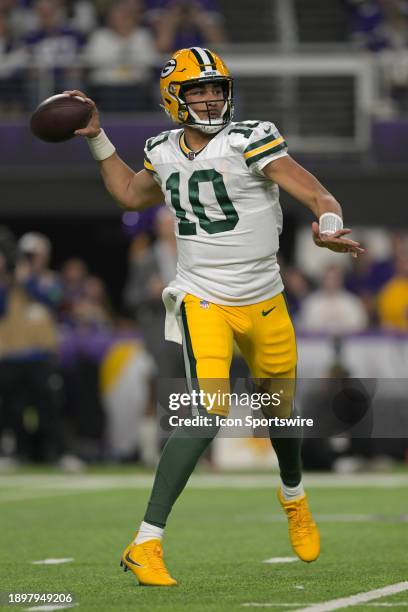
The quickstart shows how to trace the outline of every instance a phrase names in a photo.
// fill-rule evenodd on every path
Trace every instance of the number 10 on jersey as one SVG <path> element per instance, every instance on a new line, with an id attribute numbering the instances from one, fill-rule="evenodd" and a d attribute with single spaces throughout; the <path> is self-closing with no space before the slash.
<path id="1" fill-rule="evenodd" d="M 188 190 L 189 198 L 193 211 L 197 218 L 201 228 L 209 234 L 214 234 L 223 232 L 233 230 L 237 224 L 239 219 L 238 213 L 228 195 L 222 175 L 214 169 L 207 170 L 198 170 L 193 172 L 188 181 Z M 168 178 L 166 182 L 166 190 L 170 191 L 171 203 L 176 212 L 176 215 L 179 220 L 179 235 L 194 235 L 197 233 L 196 228 L 196 223 L 189 221 L 186 217 L 186 212 L 182 207 L 180 203 L 180 172 L 174 172 Z M 211 181 L 214 191 L 216 199 L 226 219 L 218 220 L 210 220 L 206 214 L 205 209 L 199 198 L 199 184 Z"/>

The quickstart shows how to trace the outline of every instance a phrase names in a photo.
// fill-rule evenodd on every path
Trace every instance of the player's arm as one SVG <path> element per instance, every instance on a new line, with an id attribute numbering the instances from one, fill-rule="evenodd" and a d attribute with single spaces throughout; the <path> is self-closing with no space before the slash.
<path id="1" fill-rule="evenodd" d="M 159 186 L 155 181 L 151 173 L 144 169 L 136 173 L 124 163 L 117 153 L 113 153 L 113 155 L 106 159 L 98 162 L 103 180 L 108 191 L 121 207 L 127 210 L 142 210 L 163 202 L 163 194 Z"/>
<path id="2" fill-rule="evenodd" d="M 314 241 L 319 246 L 325 247 L 337 252 L 349 252 L 354 256 L 364 252 L 359 243 L 344 237 L 352 231 L 342 227 L 342 210 L 340 205 L 336 200 L 315 177 L 288 155 L 286 155 L 269 163 L 263 168 L 263 172 L 267 178 L 278 184 L 281 188 L 310 209 L 319 220 L 319 223 L 313 222 L 312 227 Z M 337 230 L 336 223 L 336 216 L 341 227 Z"/>
<path id="3" fill-rule="evenodd" d="M 74 134 L 87 137 L 92 154 L 98 162 L 103 180 L 108 191 L 121 207 L 127 210 L 141 210 L 163 202 L 163 193 L 151 174 L 144 169 L 136 173 L 118 156 L 113 146 L 101 130 L 98 111 L 94 102 L 83 93 L 77 90 L 63 92 L 75 96 L 81 96 L 92 106 L 93 112 L 90 121 L 85 128 L 77 130 Z"/>

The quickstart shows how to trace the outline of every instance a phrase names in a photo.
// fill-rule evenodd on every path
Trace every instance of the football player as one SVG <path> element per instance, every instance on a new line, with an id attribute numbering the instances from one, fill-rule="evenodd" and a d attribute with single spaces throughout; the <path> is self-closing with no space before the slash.
<path id="1" fill-rule="evenodd" d="M 295 333 L 286 307 L 277 258 L 282 221 L 279 194 L 279 186 L 312 211 L 318 221 L 311 226 L 315 245 L 356 256 L 364 251 L 359 244 L 347 237 L 351 230 L 343 228 L 341 207 L 334 197 L 307 171 L 289 156 L 286 142 L 274 124 L 267 121 L 233 122 L 233 82 L 227 67 L 218 55 L 206 49 L 195 47 L 177 51 L 161 71 L 160 86 L 164 110 L 178 126 L 146 141 L 144 169 L 136 173 L 124 163 L 101 127 L 95 103 L 87 97 L 94 110 L 89 124 L 75 133 L 86 137 L 93 156 L 98 162 L 106 188 L 125 210 L 141 210 L 164 201 L 174 215 L 178 252 L 177 277 L 163 296 L 169 316 L 168 337 L 178 341 L 178 328 L 171 327 L 171 316 L 179 317 L 188 378 L 203 387 L 218 380 L 227 389 L 234 339 L 238 344 L 255 380 L 285 382 L 290 398 L 283 412 L 291 414 L 296 365 Z M 122 553 L 121 563 L 125 570 L 131 570 L 142 585 L 172 586 L 178 583 L 170 575 L 163 561 L 162 538 L 167 519 L 174 503 L 184 488 L 198 460 L 218 431 L 214 426 L 206 436 L 190 436 L 176 428 L 163 450 L 146 513 L 135 538 Z M 309 563 L 318 557 L 320 548 L 319 532 L 310 512 L 301 477 L 301 440 L 293 437 L 276 437 L 272 436 L 272 443 L 279 462 L 281 481 L 277 496 L 288 518 L 291 545 L 299 558 Z M 225 416 L 229 407 L 215 405 L 211 412 Z M 85 96 L 81 91 L 69 91 L 71 95 Z"/>

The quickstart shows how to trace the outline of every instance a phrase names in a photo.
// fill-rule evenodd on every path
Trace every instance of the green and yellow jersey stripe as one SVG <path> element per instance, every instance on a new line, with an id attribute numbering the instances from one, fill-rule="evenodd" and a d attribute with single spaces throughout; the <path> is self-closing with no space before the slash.
<path id="1" fill-rule="evenodd" d="M 150 172 L 156 173 L 157 174 L 155 169 L 147 155 L 145 155 L 144 162 L 144 168 Z"/>
<path id="2" fill-rule="evenodd" d="M 282 135 L 277 138 L 273 136 L 269 136 L 265 138 L 260 140 L 259 140 L 252 144 L 247 147 L 244 152 L 244 156 L 247 166 L 250 167 L 252 163 L 253 163 L 273 153 L 279 152 L 280 150 L 284 149 L 287 145 Z"/>

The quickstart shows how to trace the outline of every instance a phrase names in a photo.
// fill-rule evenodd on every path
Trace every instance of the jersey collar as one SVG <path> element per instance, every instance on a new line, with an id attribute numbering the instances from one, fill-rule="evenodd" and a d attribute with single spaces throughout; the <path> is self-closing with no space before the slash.
<path id="1" fill-rule="evenodd" d="M 214 135 L 212 139 L 198 151 L 194 151 L 188 147 L 187 142 L 186 144 L 184 129 L 181 133 L 179 137 L 179 147 L 184 156 L 192 162 L 205 148 L 209 146 L 209 144 L 219 136 L 229 124 L 225 125 L 218 133 Z"/>
<path id="2" fill-rule="evenodd" d="M 186 145 L 184 130 L 180 135 L 179 140 L 179 146 L 181 151 L 185 157 L 191 161 L 193 161 L 195 158 L 207 145 L 206 144 L 203 148 L 198 151 L 194 151 L 188 147 L 187 143 Z"/>

